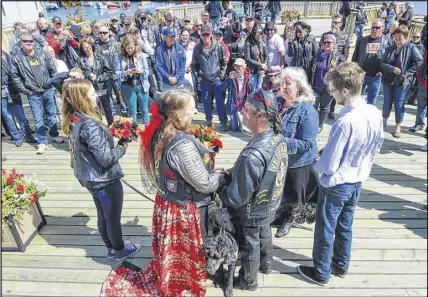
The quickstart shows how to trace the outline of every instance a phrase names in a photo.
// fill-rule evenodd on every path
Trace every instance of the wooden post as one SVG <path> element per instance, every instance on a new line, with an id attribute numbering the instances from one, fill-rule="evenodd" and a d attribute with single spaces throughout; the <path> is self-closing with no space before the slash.
<path id="1" fill-rule="evenodd" d="M 309 6 L 309 1 L 305 1 L 304 12 L 304 17 L 307 18 L 308 18 Z"/>
<path id="2" fill-rule="evenodd" d="M 351 14 L 346 18 L 346 22 L 345 26 L 344 33 L 348 35 L 350 40 L 351 40 L 355 30 L 355 25 L 357 14 L 357 12 L 351 12 Z"/>

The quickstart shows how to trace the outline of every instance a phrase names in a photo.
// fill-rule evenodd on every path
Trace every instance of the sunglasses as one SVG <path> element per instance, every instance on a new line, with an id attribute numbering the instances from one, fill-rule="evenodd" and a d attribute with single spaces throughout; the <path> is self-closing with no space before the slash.
<path id="1" fill-rule="evenodd" d="M 378 30 L 382 28 L 383 27 L 377 26 L 372 26 L 371 29 L 373 30 L 374 29 Z"/>
<path id="2" fill-rule="evenodd" d="M 21 42 L 23 42 L 25 44 L 31 44 L 35 41 L 33 40 L 21 40 Z"/>
<path id="3" fill-rule="evenodd" d="M 342 22 L 341 21 L 337 22 L 338 21 L 334 21 L 331 23 L 336 25 L 337 24 L 341 24 Z"/>
<path id="4" fill-rule="evenodd" d="M 108 32 L 103 31 L 101 32 L 100 30 L 99 34 L 104 35 L 106 35 L 110 33 Z"/>
<path id="5" fill-rule="evenodd" d="M 172 22 L 172 20 L 168 20 L 165 22 Z"/>
<path id="6" fill-rule="evenodd" d="M 131 26 L 131 24 L 125 24 L 125 26 Z"/>
<path id="7" fill-rule="evenodd" d="M 266 29 L 267 33 L 268 32 L 274 31 L 274 29 Z"/>
<path id="8" fill-rule="evenodd" d="M 190 21 L 183 21 L 186 23 L 190 23 Z"/>

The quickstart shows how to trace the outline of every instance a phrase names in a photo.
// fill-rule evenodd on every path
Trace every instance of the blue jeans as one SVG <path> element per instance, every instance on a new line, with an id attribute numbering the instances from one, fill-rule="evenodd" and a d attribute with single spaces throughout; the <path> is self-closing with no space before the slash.
<path id="1" fill-rule="evenodd" d="M 23 136 L 26 141 L 29 141 L 34 139 L 31 133 L 31 129 L 29 125 L 29 123 L 25 115 L 25 113 L 22 104 L 10 104 L 9 102 L 8 106 L 11 112 L 11 114 L 18 122 Z"/>
<path id="2" fill-rule="evenodd" d="M 211 122 L 213 117 L 212 114 L 212 103 L 210 93 L 213 93 L 216 102 L 217 112 L 221 123 L 226 123 L 227 121 L 225 102 L 225 98 L 224 98 L 220 79 L 216 79 L 214 82 L 208 81 L 204 81 L 206 80 L 200 82 L 201 89 L 201 93 L 206 120 Z"/>
<path id="3" fill-rule="evenodd" d="M 363 38 L 364 28 L 365 27 L 364 24 L 356 24 L 355 27 L 355 33 L 357 36 L 357 41 L 358 41 Z"/>
<path id="4" fill-rule="evenodd" d="M 362 90 L 363 93 L 367 86 L 367 103 L 369 104 L 376 105 L 377 99 L 379 92 L 381 84 L 381 76 L 375 77 L 368 76 L 366 75 L 364 79 L 363 87 Z"/>
<path id="5" fill-rule="evenodd" d="M 137 121 L 137 99 L 139 104 L 143 119 L 143 123 L 149 123 L 148 100 L 148 96 L 149 98 L 148 92 L 143 92 L 143 87 L 140 85 L 134 86 L 122 84 L 122 91 L 125 101 L 126 99 L 126 104 L 129 110 L 129 115 L 134 119 L 132 120 Z"/>
<path id="6" fill-rule="evenodd" d="M 218 18 L 216 19 L 210 19 L 210 23 L 211 23 L 214 29 L 214 31 L 218 31 L 217 30 L 220 26 L 220 19 Z"/>
<path id="7" fill-rule="evenodd" d="M 18 129 L 15 123 L 12 110 L 9 103 L 7 101 L 7 97 L 3 97 L 5 98 L 2 98 L 1 113 L 2 117 L 5 121 L 7 127 L 9 131 L 10 135 L 12 139 L 15 143 L 20 143 L 24 142 L 24 140 L 21 133 Z"/>
<path id="8" fill-rule="evenodd" d="M 403 120 L 405 109 L 405 100 L 407 93 L 409 89 L 409 85 L 403 90 L 401 86 L 395 87 L 385 84 L 383 84 L 384 99 L 383 110 L 383 118 L 389 118 L 392 109 L 392 105 L 394 104 L 395 112 L 395 116 L 396 124 L 399 124 L 403 122 Z"/>
<path id="9" fill-rule="evenodd" d="M 263 77 L 258 73 L 254 73 L 252 76 L 250 83 L 250 92 L 253 92 L 258 89 L 262 87 L 263 79 Z"/>
<path id="10" fill-rule="evenodd" d="M 344 271 L 349 268 L 352 240 L 352 227 L 355 208 L 360 196 L 361 188 L 361 183 L 354 183 L 352 184 L 344 184 L 329 188 L 320 187 L 319 197 L 317 207 L 313 253 L 313 261 L 317 276 L 323 280 L 329 279 L 331 272 L 331 263 L 340 271 Z"/>
<path id="11" fill-rule="evenodd" d="M 46 135 L 44 121 L 44 113 L 46 113 L 49 128 L 49 135 L 52 137 L 57 137 L 59 134 L 57 128 L 56 105 L 54 95 L 54 89 L 52 88 L 44 92 L 35 93 L 29 96 L 29 104 L 34 118 L 37 138 L 39 144 L 49 144 Z"/>
<path id="12" fill-rule="evenodd" d="M 274 11 L 276 12 L 272 12 L 271 15 L 271 21 L 275 23 L 278 17 L 279 13 L 280 12 Z"/>
<path id="13" fill-rule="evenodd" d="M 418 88 L 417 101 L 417 106 L 416 121 L 416 125 L 424 125 L 424 120 L 427 115 L 427 91 L 423 86 L 423 85 L 419 84 Z"/>

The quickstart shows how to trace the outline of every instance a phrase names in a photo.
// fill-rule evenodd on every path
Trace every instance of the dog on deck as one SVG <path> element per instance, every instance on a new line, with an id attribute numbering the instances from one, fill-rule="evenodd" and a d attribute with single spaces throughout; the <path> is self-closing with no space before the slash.
<path id="1" fill-rule="evenodd" d="M 226 209 L 216 208 L 211 214 L 209 218 L 209 223 L 213 230 L 213 237 L 206 243 L 207 273 L 212 276 L 214 276 L 214 284 L 216 287 L 220 286 L 223 290 L 225 297 L 233 297 L 233 281 L 237 258 L 238 258 L 238 245 L 234 237 L 235 231 L 230 215 L 227 213 Z M 227 265 L 227 279 L 226 277 L 223 265 Z"/>

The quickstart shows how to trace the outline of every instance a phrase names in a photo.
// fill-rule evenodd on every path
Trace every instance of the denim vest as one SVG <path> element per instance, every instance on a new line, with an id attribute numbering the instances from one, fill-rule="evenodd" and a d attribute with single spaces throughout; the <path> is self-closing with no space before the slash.
<path id="1" fill-rule="evenodd" d="M 314 162 L 318 152 L 316 140 L 319 122 L 319 117 L 317 112 L 311 102 L 302 102 L 298 103 L 296 102 L 282 115 L 282 134 L 286 139 L 289 157 L 288 162 L 288 168 L 298 168 L 306 166 Z"/>

